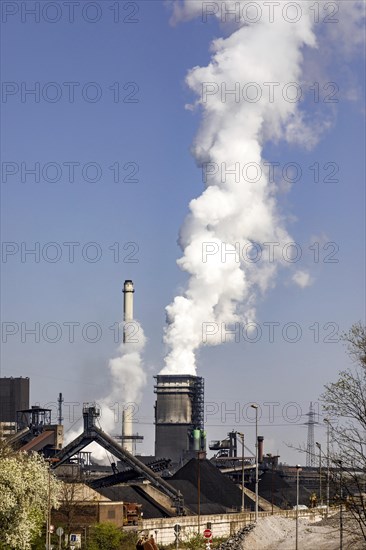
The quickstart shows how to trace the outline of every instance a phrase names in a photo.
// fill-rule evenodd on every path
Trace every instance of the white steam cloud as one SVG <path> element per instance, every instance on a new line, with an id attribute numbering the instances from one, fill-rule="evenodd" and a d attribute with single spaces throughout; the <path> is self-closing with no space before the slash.
<path id="1" fill-rule="evenodd" d="M 102 412 L 101 424 L 104 430 L 109 433 L 119 431 L 120 433 L 121 423 L 122 407 L 127 404 L 131 404 L 135 405 L 141 402 L 143 388 L 146 383 L 146 375 L 143 365 L 142 355 L 146 340 L 143 330 L 137 321 L 133 321 L 134 328 L 134 336 L 131 335 L 127 337 L 127 342 L 120 345 L 118 349 L 118 356 L 109 360 L 108 366 L 110 378 L 110 391 L 107 397 L 99 400 L 98 403 Z M 131 322 L 127 323 L 131 326 Z"/>
<path id="2" fill-rule="evenodd" d="M 203 119 L 192 150 L 198 164 L 211 167 L 206 190 L 189 204 L 190 212 L 181 230 L 180 239 L 183 254 L 177 264 L 190 275 L 187 291 L 167 306 L 167 326 L 164 339 L 169 349 L 162 374 L 196 373 L 195 353 L 202 344 L 202 328 L 204 323 L 231 324 L 242 321 L 248 322 L 255 317 L 255 295 L 272 287 L 275 274 L 281 260 L 280 255 L 272 262 L 251 263 L 236 250 L 236 243 L 248 252 L 255 243 L 287 243 L 292 240 L 287 233 L 276 203 L 275 186 L 269 182 L 266 170 L 259 170 L 259 177 L 249 177 L 241 170 L 250 163 L 256 167 L 263 167 L 263 147 L 266 141 L 284 139 L 302 144 L 305 136 L 311 137 L 306 117 L 299 109 L 300 101 L 291 101 L 290 83 L 301 84 L 303 53 L 305 47 L 315 48 L 316 44 L 309 2 L 296 2 L 301 5 L 302 15 L 298 22 L 290 23 L 282 17 L 275 17 L 272 22 L 263 9 L 261 20 L 253 24 L 238 22 L 230 37 L 215 39 L 212 45 L 213 56 L 207 67 L 193 67 L 185 81 L 198 98 L 195 104 L 203 110 Z M 202 14 L 202 3 L 188 1 L 175 3 L 174 20 L 187 19 Z M 234 171 L 240 163 L 240 177 L 223 175 L 223 170 Z M 217 2 L 219 16 L 223 5 L 232 8 L 239 2 Z M 258 91 L 258 85 L 262 93 L 262 98 L 256 101 L 250 100 Z M 272 98 L 269 83 L 276 83 Z M 221 343 L 219 334 L 217 340 L 209 339 L 211 344 Z M 242 88 L 249 83 L 257 83 L 250 88 Z"/>
<path id="3" fill-rule="evenodd" d="M 133 325 L 133 334 L 128 334 L 126 343 L 121 343 L 117 350 L 118 354 L 115 358 L 109 360 L 108 367 L 108 375 L 110 388 L 107 396 L 95 400 L 101 411 L 100 424 L 103 430 L 112 435 L 116 434 L 120 435 L 122 426 L 122 412 L 125 408 L 127 416 L 133 414 L 133 410 L 141 401 L 143 388 L 146 384 L 147 379 L 142 357 L 146 339 L 142 328 L 138 322 L 136 320 L 127 322 L 130 330 Z M 93 443 L 86 448 L 92 451 L 93 457 L 101 461 L 106 461 L 106 451 L 96 443 Z M 67 434 L 67 442 L 71 441 L 79 435 L 81 430 L 75 430 Z M 123 323 L 121 327 L 123 330 Z"/>

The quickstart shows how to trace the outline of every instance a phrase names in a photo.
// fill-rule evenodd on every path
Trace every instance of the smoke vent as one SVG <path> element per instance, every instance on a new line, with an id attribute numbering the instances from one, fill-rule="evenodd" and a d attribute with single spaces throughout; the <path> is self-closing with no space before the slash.
<path id="1" fill-rule="evenodd" d="M 173 463 L 178 464 L 187 459 L 194 457 L 198 451 L 204 451 L 206 446 L 206 436 L 204 430 L 204 378 L 188 375 L 159 375 L 155 377 L 157 381 L 154 391 L 157 395 L 155 407 L 155 422 L 156 426 L 155 443 L 155 457 L 170 457 Z"/>

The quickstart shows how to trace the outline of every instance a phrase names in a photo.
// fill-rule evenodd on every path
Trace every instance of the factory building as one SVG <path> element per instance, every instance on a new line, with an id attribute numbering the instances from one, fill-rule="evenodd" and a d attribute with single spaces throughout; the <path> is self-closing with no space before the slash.
<path id="1" fill-rule="evenodd" d="M 17 377 L 2 377 L 0 380 L 0 427 L 3 434 L 8 435 L 15 433 L 17 420 L 17 411 L 29 408 L 30 392 L 30 385 L 29 378 Z"/>
<path id="2" fill-rule="evenodd" d="M 118 526 L 141 524 L 143 518 L 174 518 L 178 516 L 209 515 L 221 521 L 222 515 L 254 510 L 257 490 L 259 495 L 258 508 L 271 513 L 292 507 L 297 502 L 297 468 L 279 464 L 277 455 L 264 454 L 263 436 L 257 434 L 255 451 L 247 447 L 243 433 L 232 430 L 225 439 L 210 442 L 209 449 L 216 452 L 208 461 L 206 454 L 206 434 L 204 428 L 204 378 L 186 374 L 160 374 L 155 377 L 155 452 L 153 456 L 135 456 L 135 443 L 143 437 L 134 434 L 132 419 L 123 414 L 122 435 L 112 436 L 102 430 L 99 425 L 100 410 L 96 403 L 83 403 L 83 431 L 64 447 L 63 442 L 62 408 L 63 398 L 60 392 L 58 402 L 58 424 L 52 424 L 51 410 L 35 405 L 29 408 L 29 378 L 0 378 L 0 423 L 13 423 L 15 432 L 8 435 L 7 442 L 16 450 L 27 452 L 35 451 L 50 459 L 50 467 L 72 492 L 79 486 L 86 495 L 76 500 L 78 517 L 75 527 L 82 529 L 95 522 L 110 521 Z M 132 280 L 125 280 L 123 288 L 123 342 L 128 345 L 128 328 L 134 321 L 133 309 L 134 287 Z M 315 467 L 302 470 L 300 490 L 301 503 L 307 503 L 319 485 L 319 471 Z M 92 443 L 98 444 L 116 460 L 106 465 L 92 459 L 92 452 L 86 449 Z M 66 521 L 67 511 L 61 508 L 54 516 L 58 521 Z"/>
<path id="3" fill-rule="evenodd" d="M 196 456 L 197 452 L 206 450 L 206 435 L 204 429 L 204 378 L 188 375 L 157 375 L 154 390 L 156 394 L 155 413 L 155 456 L 159 458 L 169 457 L 173 464 L 181 464 L 187 460 Z"/>

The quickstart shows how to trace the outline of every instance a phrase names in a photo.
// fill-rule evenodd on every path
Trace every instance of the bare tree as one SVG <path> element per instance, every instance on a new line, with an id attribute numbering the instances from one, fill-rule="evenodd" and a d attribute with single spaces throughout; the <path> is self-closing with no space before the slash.
<path id="1" fill-rule="evenodd" d="M 352 515 L 358 524 L 361 537 L 366 540 L 366 404 L 366 327 L 358 322 L 346 333 L 341 337 L 347 348 L 347 352 L 354 363 L 353 367 L 340 372 L 337 381 L 327 384 L 321 398 L 324 409 L 328 417 L 331 431 L 332 449 L 330 456 L 334 481 L 338 484 L 340 491 L 339 497 L 346 502 L 347 509 Z"/>

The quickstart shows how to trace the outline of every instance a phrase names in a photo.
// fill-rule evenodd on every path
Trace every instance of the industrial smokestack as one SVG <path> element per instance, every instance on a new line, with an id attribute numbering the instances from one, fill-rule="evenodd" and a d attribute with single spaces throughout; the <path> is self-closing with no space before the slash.
<path id="1" fill-rule="evenodd" d="M 132 438 L 133 434 L 133 430 L 132 415 L 130 411 L 122 410 L 122 447 L 126 450 L 133 454 L 133 440 Z"/>
<path id="2" fill-rule="evenodd" d="M 157 395 L 155 407 L 155 457 L 169 457 L 174 464 L 179 464 L 186 460 L 197 456 L 197 452 L 206 450 L 206 434 L 204 430 L 204 378 L 182 374 L 184 375 L 160 375 L 156 376 L 157 383 L 154 390 Z"/>
<path id="3" fill-rule="evenodd" d="M 126 343 L 127 335 L 128 323 L 133 321 L 133 302 L 134 286 L 132 280 L 125 280 L 123 290 L 124 297 L 123 312 L 123 319 L 124 323 L 123 330 L 123 342 Z"/>
<path id="4" fill-rule="evenodd" d="M 132 280 L 125 280 L 123 288 L 124 299 L 123 302 L 123 344 L 127 342 L 129 323 L 132 323 L 133 319 L 133 302 L 134 286 Z M 124 449 L 131 453 L 133 450 L 133 442 L 132 438 L 133 432 L 132 415 L 130 411 L 123 410 L 122 415 L 122 445 Z"/>

